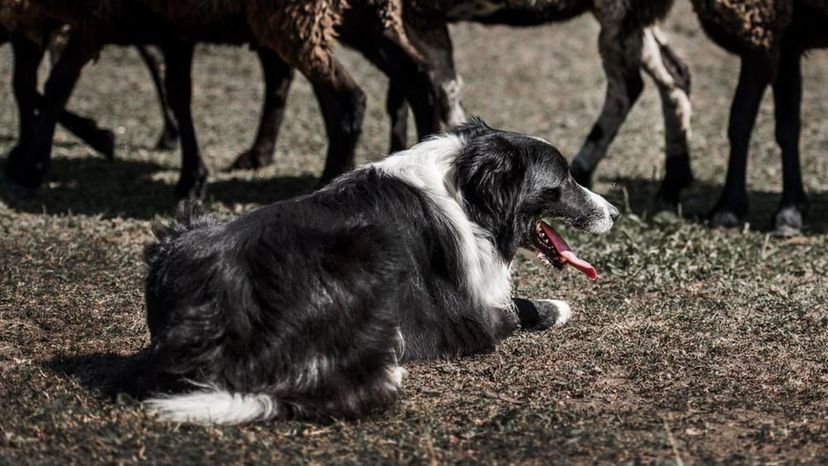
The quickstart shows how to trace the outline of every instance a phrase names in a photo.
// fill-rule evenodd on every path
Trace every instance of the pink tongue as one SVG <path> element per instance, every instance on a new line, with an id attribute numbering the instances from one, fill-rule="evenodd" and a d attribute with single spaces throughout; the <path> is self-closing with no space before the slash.
<path id="1" fill-rule="evenodd" d="M 593 280 L 597 279 L 597 273 L 594 267 L 586 261 L 578 258 L 561 236 L 548 225 L 541 220 L 540 225 L 544 233 L 550 240 L 557 251 L 562 262 L 569 265 L 586 274 L 589 279 Z"/>

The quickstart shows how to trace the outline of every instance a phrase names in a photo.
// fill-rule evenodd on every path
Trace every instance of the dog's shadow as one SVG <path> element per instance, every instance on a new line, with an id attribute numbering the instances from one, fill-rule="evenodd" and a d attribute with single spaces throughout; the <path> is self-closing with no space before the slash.
<path id="1" fill-rule="evenodd" d="M 608 178 L 603 181 L 611 187 L 606 195 L 607 199 L 620 208 L 625 207 L 637 215 L 650 218 L 658 212 L 657 206 L 654 201 L 660 184 L 657 180 L 638 178 Z M 706 225 L 711 211 L 717 201 L 722 189 L 721 185 L 700 181 L 696 181 L 682 193 L 681 211 L 683 219 Z M 773 219 L 781 199 L 781 192 L 759 191 L 753 190 L 748 192 L 750 203 L 750 210 L 745 220 L 749 223 L 751 229 L 763 232 L 771 232 L 773 228 Z M 821 234 L 828 233 L 828 192 L 808 192 L 810 206 L 805 215 L 805 234 Z"/>
<path id="2" fill-rule="evenodd" d="M 16 211 L 40 214 L 80 214 L 98 216 L 105 218 L 121 217 L 139 219 L 150 219 L 159 214 L 167 215 L 173 212 L 177 204 L 173 194 L 173 184 L 159 179 L 153 175 L 170 169 L 151 161 L 120 159 L 110 161 L 100 158 L 88 157 L 80 159 L 56 158 L 52 160 L 48 181 L 33 196 L 23 195 L 0 174 L 0 200 Z M 267 204 L 311 191 L 317 183 L 316 177 L 308 176 L 289 176 L 249 180 L 234 178 L 208 181 L 206 202 Z"/>
<path id="3" fill-rule="evenodd" d="M 57 356 L 45 362 L 44 368 L 62 378 L 75 380 L 95 397 L 108 400 L 122 406 L 133 407 L 138 406 L 145 399 L 156 393 L 147 385 L 142 377 L 146 368 L 148 352 L 145 350 L 135 354 L 126 356 L 110 352 L 101 352 L 75 356 Z M 300 417 L 290 416 L 280 421 L 290 423 L 299 428 L 310 426 L 325 426 L 334 424 L 342 419 L 330 417 Z M 365 414 L 364 420 L 381 420 L 387 418 L 388 412 L 376 411 Z M 395 405 L 388 408 L 393 412 L 400 408 Z"/>
<path id="4" fill-rule="evenodd" d="M 44 367 L 60 376 L 72 378 L 89 391 L 99 396 L 114 399 L 124 394 L 128 395 L 133 398 L 138 398 L 142 395 L 140 391 L 139 380 L 146 358 L 146 352 L 141 352 L 133 355 L 127 356 L 109 352 L 102 352 L 75 356 L 57 356 L 47 361 Z"/>

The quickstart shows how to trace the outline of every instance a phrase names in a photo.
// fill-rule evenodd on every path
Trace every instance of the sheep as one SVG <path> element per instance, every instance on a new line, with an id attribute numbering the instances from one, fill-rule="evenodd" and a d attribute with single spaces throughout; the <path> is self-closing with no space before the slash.
<path id="1" fill-rule="evenodd" d="M 607 79 L 607 90 L 602 112 L 572 164 L 571 171 L 576 180 L 588 186 L 596 166 L 606 155 L 608 147 L 643 88 L 640 72 L 641 68 L 654 79 L 660 93 L 665 127 L 666 172 L 659 191 L 660 208 L 673 208 L 679 203 L 681 190 L 693 181 L 689 158 L 688 141 L 690 134 L 690 76 L 687 67 L 671 49 L 654 23 L 667 15 L 672 5 L 671 0 L 407 0 L 406 14 L 409 37 L 430 60 L 441 92 L 438 100 L 443 120 L 452 124 L 465 120 L 460 102 L 461 81 L 454 69 L 451 43 L 446 23 L 456 21 L 475 21 L 483 23 L 522 26 L 536 25 L 565 20 L 590 11 L 600 22 L 599 49 Z M 403 100 L 393 82 L 389 87 L 387 110 L 392 121 L 392 145 L 404 146 L 406 111 Z"/>
<path id="2" fill-rule="evenodd" d="M 54 65 L 69 37 L 69 29 L 50 21 L 46 21 L 38 8 L 31 8 L 24 2 L 0 1 L 0 45 L 8 41 L 12 43 L 15 56 L 19 58 L 16 63 L 13 75 L 13 89 L 20 115 L 19 134 L 18 140 L 25 140 L 34 128 L 35 111 L 42 97 L 37 91 L 37 69 L 47 46 Z M 76 115 L 64 109 L 57 118 L 63 126 L 110 160 L 114 158 L 114 134 L 106 129 L 99 128 L 94 120 Z M 150 47 L 140 46 L 139 51 L 156 85 L 162 105 L 164 120 L 164 130 L 156 145 L 157 149 L 169 149 L 170 144 L 174 144 L 177 138 L 177 128 L 164 102 L 165 96 L 159 86 L 164 66 L 158 54 Z"/>
<path id="3" fill-rule="evenodd" d="M 190 73 L 194 42 L 254 43 L 274 66 L 277 81 L 291 68 L 297 69 L 309 79 L 320 102 L 329 139 L 328 157 L 321 179 L 328 180 L 353 166 L 353 155 L 364 111 L 364 95 L 345 69 L 333 58 L 335 29 L 346 24 L 354 12 L 372 12 L 353 15 L 361 20 L 371 17 L 361 32 L 374 50 L 374 58 L 382 63 L 385 71 L 411 83 L 406 90 L 419 103 L 415 109 L 426 131 L 436 129 L 436 120 L 428 89 L 428 65 L 408 42 L 403 29 L 400 0 L 365 0 L 350 2 L 339 0 L 315 0 L 300 2 L 274 2 L 263 0 L 236 1 L 224 0 L 168 2 L 164 0 L 27 0 L 48 14 L 51 20 L 71 26 L 73 32 L 63 55 L 54 68 L 46 85 L 44 106 L 38 119 L 37 138 L 26 147 L 12 150 L 5 171 L 12 182 L 27 188 L 38 186 L 48 168 L 55 117 L 67 100 L 83 66 L 107 43 L 135 44 L 155 43 L 161 46 L 167 59 L 166 89 L 179 126 L 182 152 L 182 171 L 175 190 L 177 197 L 203 197 L 208 172 L 200 156 L 189 111 L 191 95 Z"/>
<path id="4" fill-rule="evenodd" d="M 668 45 L 663 35 L 652 23 L 666 15 L 672 5 L 672 0 L 624 2 L 617 0 L 590 1 L 582 0 L 449 1 L 445 0 L 405 0 L 405 28 L 418 51 L 427 57 L 432 68 L 433 85 L 438 91 L 438 110 L 442 127 L 459 126 L 466 118 L 460 101 L 462 81 L 455 71 L 451 41 L 447 26 L 448 21 L 471 20 L 495 24 L 534 25 L 563 20 L 591 10 L 602 26 L 599 46 L 608 80 L 607 94 L 603 110 L 572 166 L 573 176 L 583 184 L 589 186 L 594 168 L 606 154 L 608 147 L 633 104 L 644 87 L 638 70 L 642 68 L 656 81 L 661 98 L 666 130 L 666 172 L 658 196 L 661 208 L 675 208 L 679 201 L 681 190 L 693 181 L 689 158 L 688 141 L 690 134 L 690 75 L 687 67 Z M 399 82 L 391 78 L 386 105 L 391 122 L 390 153 L 404 148 L 406 143 L 408 107 Z M 231 168 L 255 168 L 271 162 L 271 156 L 258 158 L 254 163 L 247 159 L 238 159 Z M 349 44 L 348 37 L 342 37 L 343 43 Z"/>
<path id="5" fill-rule="evenodd" d="M 710 215 L 710 225 L 716 227 L 732 227 L 741 225 L 749 207 L 746 185 L 746 172 L 748 145 L 760 103 L 766 87 L 772 85 L 774 97 L 776 129 L 775 138 L 782 151 L 783 191 L 780 206 L 774 215 L 773 224 L 777 235 L 787 236 L 799 233 L 803 226 L 803 213 L 809 204 L 803 187 L 799 156 L 800 112 L 802 94 L 801 59 L 807 49 L 828 46 L 828 0 L 693 0 L 693 6 L 704 30 L 713 41 L 728 51 L 739 55 L 741 62 L 740 76 L 731 107 L 728 131 L 730 154 L 725 184 L 720 197 Z"/>
<path id="6" fill-rule="evenodd" d="M 150 45 L 139 45 L 137 49 L 151 76 L 158 96 L 163 124 L 163 130 L 154 146 L 155 150 L 172 150 L 178 145 L 178 130 L 174 115 L 169 105 L 163 81 L 165 67 L 163 53 L 158 47 Z M 23 4 L 15 4 L 17 8 L 11 11 L 8 7 L 4 19 L 13 27 L 24 29 L 14 36 L 22 42 L 17 45 L 20 54 L 31 56 L 41 56 L 43 52 L 33 52 L 35 45 L 43 46 L 43 37 L 50 36 L 48 46 L 53 66 L 66 44 L 69 37 L 69 28 L 60 28 L 59 33 L 46 30 L 36 31 L 38 22 L 30 20 L 23 22 L 26 26 L 19 26 L 18 16 L 23 15 L 30 17 L 40 14 L 37 9 L 23 9 Z M 58 121 L 71 132 L 109 159 L 114 158 L 114 134 L 107 130 L 99 129 L 93 120 L 75 115 L 68 111 L 62 111 Z M 33 112 L 27 108 L 26 104 L 34 99 L 22 97 L 25 93 L 36 93 L 36 80 L 31 78 L 36 72 L 37 64 L 32 60 L 28 63 L 18 61 L 15 88 L 18 107 L 23 115 L 31 115 L 31 123 L 22 120 L 21 127 L 33 127 Z M 263 118 L 254 145 L 238 158 L 249 157 L 253 154 L 268 153 L 272 154 L 275 142 L 275 132 L 272 118 Z M 0 45 L 11 40 L 11 35 L 0 23 Z M 35 70 L 21 71 L 27 66 Z M 5 7 L 13 4 L 0 2 Z M 44 28 L 57 27 L 55 23 Z M 36 94 L 35 99 L 41 99 L 40 95 Z M 265 110 L 269 109 L 270 105 L 266 103 Z M 265 68 L 266 78 L 270 75 Z M 267 116 L 276 112 L 268 111 Z"/>

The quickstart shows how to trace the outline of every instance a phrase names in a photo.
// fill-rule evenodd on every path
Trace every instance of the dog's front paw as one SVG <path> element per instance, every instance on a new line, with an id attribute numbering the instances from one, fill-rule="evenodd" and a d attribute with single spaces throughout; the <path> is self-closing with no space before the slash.
<path id="1" fill-rule="evenodd" d="M 561 326 L 568 322 L 571 316 L 571 309 L 568 303 L 560 300 L 536 300 L 535 303 L 538 308 L 539 318 L 539 324 L 545 325 L 542 328 L 546 328 L 554 326 Z"/>
<path id="2" fill-rule="evenodd" d="M 571 318 L 571 309 L 568 303 L 559 300 L 543 299 L 537 299 L 529 300 L 516 298 L 514 301 L 520 321 L 521 327 L 525 329 L 543 330 L 555 326 L 562 326 Z"/>

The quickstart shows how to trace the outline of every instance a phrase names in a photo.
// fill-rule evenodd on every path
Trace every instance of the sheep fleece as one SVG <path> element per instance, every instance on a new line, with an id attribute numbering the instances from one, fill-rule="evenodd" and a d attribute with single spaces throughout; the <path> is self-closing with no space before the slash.
<path id="1" fill-rule="evenodd" d="M 722 29 L 730 32 L 742 43 L 750 48 L 770 50 L 777 46 L 782 34 L 792 19 L 794 1 L 785 0 L 693 0 L 694 9 L 703 21 L 716 24 Z"/>

